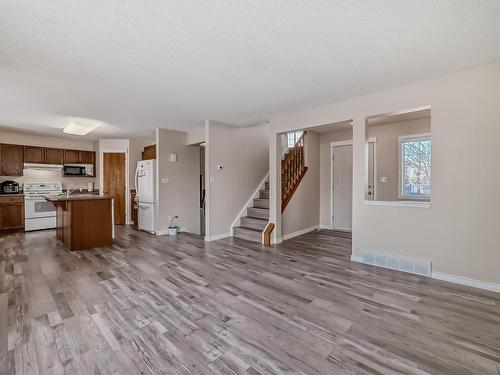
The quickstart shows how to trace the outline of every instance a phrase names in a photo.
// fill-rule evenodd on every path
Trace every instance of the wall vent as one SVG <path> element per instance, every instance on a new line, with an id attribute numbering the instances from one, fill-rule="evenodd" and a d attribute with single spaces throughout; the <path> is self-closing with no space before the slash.
<path id="1" fill-rule="evenodd" d="M 419 259 L 410 258 L 402 256 L 369 250 L 361 250 L 361 262 L 365 264 L 411 273 L 431 277 L 431 270 L 432 266 L 430 261 Z"/>

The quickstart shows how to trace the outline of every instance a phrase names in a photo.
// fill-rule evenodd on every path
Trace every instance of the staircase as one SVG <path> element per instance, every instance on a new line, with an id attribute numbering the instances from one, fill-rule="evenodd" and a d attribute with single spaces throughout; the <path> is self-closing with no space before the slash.
<path id="1" fill-rule="evenodd" d="M 234 222 L 239 222 L 239 225 L 233 225 L 233 237 L 269 245 L 271 233 L 274 227 L 274 223 L 269 223 L 269 182 L 265 182 L 264 187 L 254 194 L 253 203 L 252 207 L 246 207 L 246 216 L 242 216 Z M 295 192 L 308 169 L 305 165 L 305 138 L 306 132 L 304 131 L 293 147 L 288 150 L 283 159 L 281 169 L 282 193 L 282 202 L 281 211 L 283 212 Z"/>
<path id="2" fill-rule="evenodd" d="M 268 224 L 269 218 L 269 182 L 264 182 L 264 189 L 259 190 L 257 197 L 253 199 L 253 206 L 247 208 L 246 216 L 240 217 L 240 225 L 233 227 L 233 237 L 256 242 L 262 243 L 262 233 Z"/>
<path id="3" fill-rule="evenodd" d="M 282 193 L 282 202 L 281 211 L 283 212 L 290 201 L 295 191 L 296 190 L 308 169 L 305 165 L 305 138 L 306 132 L 304 131 L 300 138 L 296 142 L 293 148 L 290 148 L 288 152 L 285 155 L 282 161 L 281 175 Z"/>

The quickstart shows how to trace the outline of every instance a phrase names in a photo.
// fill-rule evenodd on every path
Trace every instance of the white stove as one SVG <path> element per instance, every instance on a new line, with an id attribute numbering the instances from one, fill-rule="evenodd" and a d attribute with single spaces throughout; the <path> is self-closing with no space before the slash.
<path id="1" fill-rule="evenodd" d="M 34 230 L 56 228 L 56 209 L 54 205 L 43 198 L 44 195 L 62 194 L 62 184 L 59 182 L 49 182 L 47 183 L 25 183 L 23 188 L 25 200 L 25 231 L 30 231 Z"/>

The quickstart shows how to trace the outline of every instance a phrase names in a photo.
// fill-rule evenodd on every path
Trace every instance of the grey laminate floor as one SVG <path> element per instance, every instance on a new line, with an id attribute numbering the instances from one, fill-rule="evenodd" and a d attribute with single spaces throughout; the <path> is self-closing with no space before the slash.
<path id="1" fill-rule="evenodd" d="M 308 374 L 500 374 L 500 295 L 388 270 L 373 268 L 349 262 L 351 239 L 335 237 L 329 232 L 309 233 L 269 250 L 250 242 L 228 239 L 207 244 L 197 237 L 182 234 L 175 238 L 150 236 L 127 227 L 119 227 L 114 247 L 72 253 L 64 251 L 57 242 L 53 231 L 0 236 L 0 374 Z"/>

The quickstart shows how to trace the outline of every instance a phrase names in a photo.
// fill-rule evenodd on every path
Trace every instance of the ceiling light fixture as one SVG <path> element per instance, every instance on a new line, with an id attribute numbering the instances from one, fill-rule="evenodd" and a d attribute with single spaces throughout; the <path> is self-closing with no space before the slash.
<path id="1" fill-rule="evenodd" d="M 67 134 L 74 135 L 83 136 L 98 128 L 101 124 L 99 123 L 85 123 L 87 124 L 77 123 L 73 121 L 71 123 L 64 128 L 63 127 L 63 132 Z"/>

